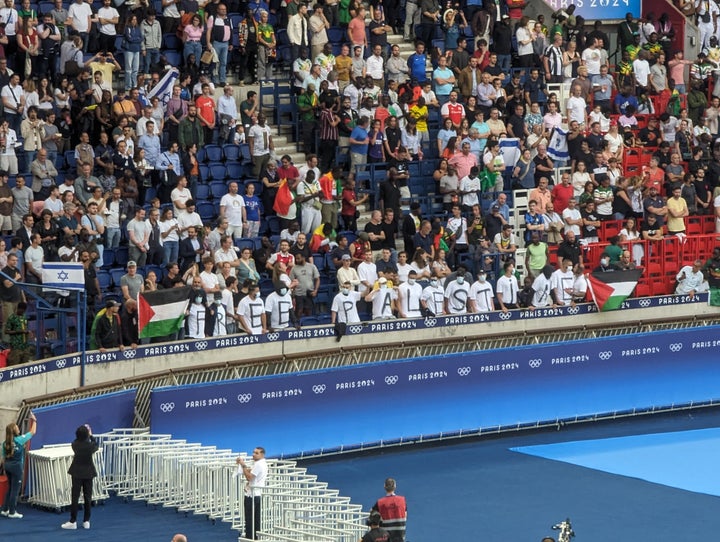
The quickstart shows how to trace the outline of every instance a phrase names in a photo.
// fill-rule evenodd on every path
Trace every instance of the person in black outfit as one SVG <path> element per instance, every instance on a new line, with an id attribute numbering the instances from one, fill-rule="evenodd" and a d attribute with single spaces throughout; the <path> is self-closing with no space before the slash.
<path id="1" fill-rule="evenodd" d="M 372 512 L 368 518 L 367 523 L 370 528 L 370 530 L 362 536 L 361 542 L 388 542 L 390 538 L 388 531 L 380 527 L 382 520 L 381 515 L 377 512 Z"/>
<path id="2" fill-rule="evenodd" d="M 77 518 L 80 493 L 82 489 L 84 502 L 83 519 L 83 525 L 84 529 L 90 529 L 93 479 L 98 475 L 93 460 L 93 455 L 98 449 L 97 440 L 93 437 L 90 426 L 86 424 L 76 428 L 76 438 L 72 443 L 74 457 L 68 472 L 72 478 L 70 520 L 60 526 L 64 529 L 77 530 Z"/>
<path id="3" fill-rule="evenodd" d="M 415 248 L 414 241 L 414 237 L 417 232 L 418 226 L 422 222 L 421 211 L 421 205 L 417 202 L 412 202 L 410 205 L 410 212 L 404 216 L 401 228 L 404 244 L 404 249 L 407 254 L 414 254 Z"/>
<path id="4" fill-rule="evenodd" d="M 106 304 L 106 310 L 105 314 L 98 316 L 95 332 L 95 343 L 97 348 L 102 352 L 109 348 L 118 348 L 123 349 L 121 330 L 118 312 L 121 305 L 118 301 L 110 300 Z"/>
<path id="5" fill-rule="evenodd" d="M 379 185 L 379 190 L 378 199 L 380 207 L 383 211 L 386 209 L 393 209 L 396 216 L 400 216 L 401 212 L 401 193 L 397 183 L 397 170 L 392 166 L 388 171 L 387 180 Z"/>
<path id="6" fill-rule="evenodd" d="M 134 299 L 126 300 L 124 307 L 120 310 L 120 318 L 122 338 L 123 344 L 127 347 L 136 348 L 139 343 L 137 302 Z"/>

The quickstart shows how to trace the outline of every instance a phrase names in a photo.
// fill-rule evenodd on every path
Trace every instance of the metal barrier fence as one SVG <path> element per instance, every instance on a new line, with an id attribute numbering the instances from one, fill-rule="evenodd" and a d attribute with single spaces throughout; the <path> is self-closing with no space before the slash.
<path id="1" fill-rule="evenodd" d="M 71 504 L 71 490 L 72 480 L 68 473 L 74 454 L 69 444 L 45 446 L 38 450 L 31 450 L 28 454 L 29 478 L 28 489 L 29 487 L 28 502 L 35 506 L 59 510 Z M 93 457 L 98 476 L 93 481 L 93 500 L 98 501 L 108 499 L 109 495 L 105 484 L 103 455 L 101 449 Z M 83 502 L 82 493 L 79 502 Z"/>
<path id="2" fill-rule="evenodd" d="M 152 435 L 145 429 L 117 429 L 107 434 L 97 435 L 104 455 L 104 485 L 126 499 L 141 500 L 187 513 L 206 515 L 211 520 L 229 522 L 233 529 L 243 533 L 245 520 L 243 510 L 244 478 L 237 475 L 236 460 L 237 454 L 232 451 L 174 439 L 169 435 Z M 262 495 L 262 530 L 258 531 L 258 538 L 265 541 L 304 542 L 331 540 L 337 542 L 356 542 L 365 531 L 364 522 L 365 516 L 360 505 L 352 504 L 349 498 L 342 496 L 292 461 L 268 459 L 268 479 Z M 241 454 L 248 463 L 253 461 Z"/>

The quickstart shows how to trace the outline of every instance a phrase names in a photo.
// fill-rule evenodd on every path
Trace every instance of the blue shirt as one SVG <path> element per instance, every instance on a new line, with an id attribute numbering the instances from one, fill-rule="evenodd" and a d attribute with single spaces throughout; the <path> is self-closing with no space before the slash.
<path id="1" fill-rule="evenodd" d="M 625 114 L 625 110 L 628 105 L 633 105 L 637 109 L 638 105 L 638 101 L 636 97 L 632 95 L 625 97 L 621 94 L 618 93 L 615 98 L 614 102 L 618 107 L 621 113 Z"/>
<path id="2" fill-rule="evenodd" d="M 15 447 L 12 460 L 19 462 L 22 464 L 24 460 L 25 449 L 24 447 L 27 442 L 32 438 L 33 434 L 30 432 L 13 437 L 13 440 Z M 4 440 L 3 443 L 0 447 L 2 448 L 2 455 L 5 460 L 6 456 L 6 453 L 4 444 Z"/>
<path id="3" fill-rule="evenodd" d="M 160 156 L 155 165 L 156 169 L 163 170 L 167 170 L 169 165 L 172 164 L 173 166 L 173 170 L 178 176 L 183 175 L 183 171 L 179 155 L 176 153 L 163 152 Z"/>
<path id="4" fill-rule="evenodd" d="M 415 53 L 408 57 L 407 64 L 410 71 L 410 77 L 417 79 L 421 83 L 427 80 L 426 72 L 426 55 L 424 54 L 420 55 Z"/>
<path id="5" fill-rule="evenodd" d="M 154 134 L 153 135 L 145 134 L 139 138 L 138 147 L 144 149 L 145 153 L 145 157 L 147 161 L 151 166 L 155 167 L 161 152 L 160 138 Z"/>
<path id="6" fill-rule="evenodd" d="M 360 126 L 356 126 L 351 133 L 350 138 L 358 141 L 362 141 L 368 139 L 368 131 Z M 369 143 L 361 144 L 356 144 L 350 143 L 350 152 L 365 155 L 367 155 Z"/>
<path id="7" fill-rule="evenodd" d="M 449 95 L 453 88 L 453 83 L 438 84 L 434 81 L 435 91 L 436 95 L 441 96 L 445 96 Z M 449 68 L 441 68 L 439 67 L 434 70 L 433 75 L 433 79 L 440 78 L 447 79 L 453 76 L 453 71 Z"/>
<path id="8" fill-rule="evenodd" d="M 258 197 L 254 195 L 252 196 L 244 195 L 243 197 L 245 205 L 247 221 L 254 222 L 260 221 L 260 201 Z"/>

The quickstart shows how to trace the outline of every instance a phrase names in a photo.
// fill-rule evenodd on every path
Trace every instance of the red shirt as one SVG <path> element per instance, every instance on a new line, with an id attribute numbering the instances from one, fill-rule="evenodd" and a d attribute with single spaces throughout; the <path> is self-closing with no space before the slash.
<path id="1" fill-rule="evenodd" d="M 460 125 L 465 115 L 465 111 L 463 105 L 459 103 L 454 103 L 448 102 L 443 105 L 442 111 L 443 115 L 447 110 L 447 115 L 452 121 L 454 125 Z"/>
<path id="2" fill-rule="evenodd" d="M 201 118 L 205 120 L 208 125 L 213 126 L 215 125 L 215 103 L 213 98 L 209 96 L 205 96 L 201 95 L 196 100 L 195 104 L 198 110 L 198 114 Z"/>
<path id="3" fill-rule="evenodd" d="M 299 178 L 299 173 L 297 169 L 294 165 L 290 165 L 288 168 L 283 167 L 279 167 L 277 170 L 278 179 L 295 179 Z"/>
<path id="4" fill-rule="evenodd" d="M 554 207 L 556 213 L 561 214 L 568 207 L 568 202 L 573 196 L 574 190 L 571 184 L 566 187 L 561 183 L 552 188 L 552 200 Z"/>

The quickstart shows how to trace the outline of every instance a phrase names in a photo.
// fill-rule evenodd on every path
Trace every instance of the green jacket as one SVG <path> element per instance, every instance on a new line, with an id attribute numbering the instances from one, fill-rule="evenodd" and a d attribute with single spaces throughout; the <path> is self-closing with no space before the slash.
<path id="1" fill-rule="evenodd" d="M 181 149 L 186 150 L 189 145 L 194 142 L 197 142 L 198 149 L 204 145 L 204 131 L 198 117 L 193 123 L 187 117 L 180 121 L 178 128 L 178 142 Z"/>

